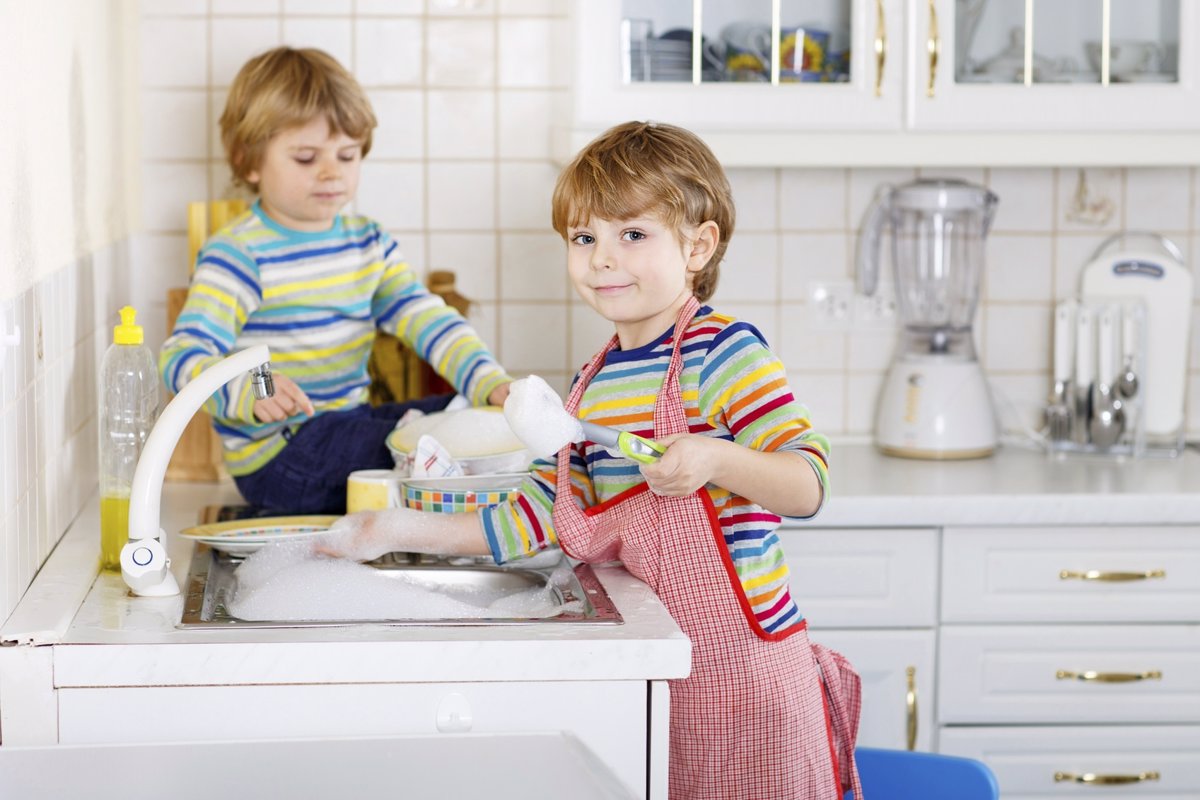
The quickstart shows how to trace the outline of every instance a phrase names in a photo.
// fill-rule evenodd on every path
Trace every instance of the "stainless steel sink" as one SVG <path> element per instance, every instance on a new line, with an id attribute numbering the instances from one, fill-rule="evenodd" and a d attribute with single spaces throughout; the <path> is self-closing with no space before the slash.
<path id="1" fill-rule="evenodd" d="M 590 567 L 582 563 L 571 569 L 556 569 L 556 565 L 532 568 L 494 565 L 489 559 L 443 559 L 394 553 L 368 564 L 386 575 L 400 578 L 423 587 L 453 595 L 458 591 L 490 590 L 505 593 L 549 587 L 568 610 L 551 617 L 527 618 L 368 619 L 279 621 L 238 619 L 228 611 L 237 588 L 236 568 L 243 560 L 212 549 L 204 544 L 197 544 L 188 578 L 181 628 L 274 628 L 343 626 L 361 624 L 407 625 L 488 625 L 594 623 L 621 624 L 623 620 Z"/>

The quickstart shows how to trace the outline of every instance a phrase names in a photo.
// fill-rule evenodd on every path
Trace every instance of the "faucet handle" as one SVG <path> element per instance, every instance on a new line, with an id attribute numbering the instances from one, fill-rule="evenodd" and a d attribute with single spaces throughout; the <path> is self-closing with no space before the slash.
<path id="1" fill-rule="evenodd" d="M 129 540 L 122 550 L 120 559 L 123 578 L 128 586 L 141 596 L 167 596 L 179 594 L 179 588 L 173 574 L 169 571 L 170 561 L 165 549 L 157 537 Z M 164 535 L 160 528 L 160 536 Z"/>
<path id="2" fill-rule="evenodd" d="M 253 392 L 256 399 L 261 400 L 266 399 L 273 396 L 275 392 L 273 382 L 273 378 L 270 367 L 270 362 L 265 362 L 259 366 L 251 369 L 250 372 Z"/>

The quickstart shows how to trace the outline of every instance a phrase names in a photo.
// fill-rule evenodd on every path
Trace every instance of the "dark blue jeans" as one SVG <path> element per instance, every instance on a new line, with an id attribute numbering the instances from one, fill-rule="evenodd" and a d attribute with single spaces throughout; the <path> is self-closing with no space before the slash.
<path id="1" fill-rule="evenodd" d="M 415 408 L 427 413 L 444 409 L 454 395 L 446 394 L 404 403 L 390 403 L 375 407 L 364 405 L 351 410 L 324 413 L 306 422 L 292 435 L 283 450 L 259 471 L 234 479 L 245 501 L 258 509 L 285 514 L 344 514 L 346 509 L 346 481 L 352 471 L 366 469 L 390 469 L 395 465 L 385 440 L 405 411 Z"/>

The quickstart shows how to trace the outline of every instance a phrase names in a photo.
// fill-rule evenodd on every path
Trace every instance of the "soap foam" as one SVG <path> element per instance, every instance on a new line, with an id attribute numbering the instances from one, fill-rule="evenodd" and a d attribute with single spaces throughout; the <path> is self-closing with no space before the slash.
<path id="1" fill-rule="evenodd" d="M 510 392 L 504 406 L 504 416 L 512 430 L 535 456 L 545 458 L 557 453 L 566 444 L 583 439 L 581 423 L 565 411 L 561 398 L 543 379 L 534 374 L 511 383 Z"/>
<path id="2" fill-rule="evenodd" d="M 238 618 L 250 621 L 303 621 L 516 618 L 537 618 L 555 616 L 564 610 L 555 592 L 548 587 L 502 592 L 465 588 L 432 590 L 408 580 L 402 571 L 385 571 L 344 559 L 332 559 L 314 555 L 309 542 L 279 542 L 263 547 L 245 560 L 236 570 L 237 588 L 228 611 Z"/>

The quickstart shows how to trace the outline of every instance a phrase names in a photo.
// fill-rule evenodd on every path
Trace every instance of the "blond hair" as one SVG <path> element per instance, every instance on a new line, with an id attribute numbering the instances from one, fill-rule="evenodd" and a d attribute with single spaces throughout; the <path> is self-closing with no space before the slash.
<path id="1" fill-rule="evenodd" d="M 315 48 L 294 49 L 286 46 L 272 49 L 249 60 L 234 78 L 220 122 L 221 139 L 236 182 L 257 190 L 246 178 L 250 173 L 260 168 L 265 149 L 271 138 L 281 131 L 304 125 L 323 114 L 327 119 L 332 132 L 341 133 L 361 143 L 363 157 L 369 152 L 376 118 L 363 89 L 349 72 L 330 55 Z"/>
<path id="2" fill-rule="evenodd" d="M 628 122 L 611 128 L 587 145 L 560 174 L 553 194 L 552 223 L 555 230 L 566 239 L 568 228 L 584 224 L 590 219 L 625 220 L 651 214 L 673 229 L 682 244 L 684 229 L 712 220 L 718 227 L 718 243 L 709 261 L 692 278 L 692 292 L 701 301 L 707 301 L 716 289 L 720 265 L 734 228 L 735 212 L 731 191 L 725 172 L 707 145 L 691 132 L 673 125 L 643 122 Z"/>

